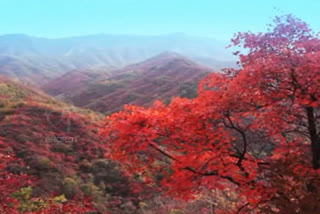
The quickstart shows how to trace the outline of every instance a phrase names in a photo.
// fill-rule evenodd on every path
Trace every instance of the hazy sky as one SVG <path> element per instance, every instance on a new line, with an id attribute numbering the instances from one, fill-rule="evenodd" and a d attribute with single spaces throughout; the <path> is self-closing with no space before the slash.
<path id="1" fill-rule="evenodd" d="M 213 37 L 218 39 L 229 40 L 232 36 L 234 32 L 251 30 L 252 31 L 263 31 L 266 25 L 276 14 L 287 13 L 292 13 L 309 23 L 315 31 L 320 31 L 320 0 L 223 0 L 219 1 L 213 0 L 0 0 L 0 34 L 19 33 L 53 38 L 101 33 L 120 34 L 142 34 L 146 35 L 155 34 L 166 34 L 178 32 L 183 32 L 187 34 L 200 36 Z"/>

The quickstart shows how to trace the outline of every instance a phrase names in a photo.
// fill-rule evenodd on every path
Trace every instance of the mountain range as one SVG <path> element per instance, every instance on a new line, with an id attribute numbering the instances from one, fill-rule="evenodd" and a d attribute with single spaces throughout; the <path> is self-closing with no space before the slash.
<path id="1" fill-rule="evenodd" d="M 0 74 L 4 74 L 39 86 L 46 84 L 51 80 L 73 70 L 97 70 L 107 72 L 149 59 L 164 52 L 174 52 L 182 55 L 201 64 L 218 69 L 235 65 L 235 61 L 231 53 L 224 48 L 229 43 L 207 38 L 202 38 L 194 37 L 183 34 L 175 34 L 155 36 L 121 35 L 115 35 L 101 34 L 86 36 L 54 39 L 42 38 L 18 34 L 0 36 Z"/>
<path id="2" fill-rule="evenodd" d="M 121 69 L 115 69 L 108 73 L 84 71 L 75 71 L 69 72 L 59 77 L 44 85 L 42 88 L 46 93 L 59 98 L 76 106 L 81 107 L 108 114 L 122 109 L 123 105 L 128 104 L 149 105 L 158 99 L 168 103 L 172 97 L 177 96 L 192 98 L 196 96 L 197 86 L 200 80 L 205 77 L 208 73 L 213 72 L 213 69 L 199 64 L 187 58 L 175 53 L 168 53 L 163 53 L 145 61 L 127 66 Z"/>

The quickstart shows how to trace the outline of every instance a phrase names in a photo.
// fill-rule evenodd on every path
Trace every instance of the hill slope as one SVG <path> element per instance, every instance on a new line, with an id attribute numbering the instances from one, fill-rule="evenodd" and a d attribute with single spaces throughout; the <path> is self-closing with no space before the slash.
<path id="1" fill-rule="evenodd" d="M 112 196 L 120 196 L 125 197 L 130 194 L 129 183 L 120 172 L 115 165 L 104 158 L 103 142 L 97 134 L 99 123 L 101 117 L 95 113 L 65 104 L 35 90 L 0 76 L 0 139 L 6 143 L 0 147 L 6 151 L 20 158 L 25 162 L 26 168 L 14 163 L 6 169 L 14 173 L 19 173 L 24 172 L 37 177 L 37 184 L 34 188 L 33 194 L 36 196 L 45 196 L 53 193 L 60 194 L 65 194 L 67 198 L 71 198 L 82 195 L 94 196 L 96 200 L 101 201 L 100 207 L 106 207 L 108 202 Z M 109 199 L 105 198 L 105 194 L 109 194 Z"/>
<path id="2" fill-rule="evenodd" d="M 167 102 L 174 96 L 191 97 L 195 97 L 198 83 L 207 73 L 212 72 L 209 68 L 202 66 L 176 53 L 169 53 L 167 52 L 137 64 L 129 65 L 123 69 L 115 70 L 110 78 L 96 78 L 93 82 L 89 77 L 85 82 L 86 86 L 81 85 L 82 90 L 68 90 L 71 88 L 81 88 L 76 86 L 69 86 L 73 81 L 66 77 L 57 79 L 53 84 L 44 85 L 43 90 L 52 95 L 57 95 L 56 91 L 65 91 L 58 96 L 71 103 L 77 106 L 88 108 L 108 114 L 121 109 L 124 104 L 131 104 L 148 105 L 157 99 Z M 79 79 L 83 74 L 78 72 L 78 77 L 72 79 Z M 75 73 L 70 73 L 65 76 L 75 76 Z M 59 79 L 59 83 L 55 82 Z"/>
<path id="3" fill-rule="evenodd" d="M 95 82 L 96 80 L 101 79 L 107 78 L 111 75 L 109 74 L 104 72 L 86 71 L 80 71 L 76 70 L 69 72 L 49 82 L 49 83 L 42 86 L 42 89 L 52 96 L 59 96 L 63 98 L 64 95 L 68 95 L 68 94 L 77 92 L 78 94 L 79 92 L 87 90 L 88 85 Z"/>

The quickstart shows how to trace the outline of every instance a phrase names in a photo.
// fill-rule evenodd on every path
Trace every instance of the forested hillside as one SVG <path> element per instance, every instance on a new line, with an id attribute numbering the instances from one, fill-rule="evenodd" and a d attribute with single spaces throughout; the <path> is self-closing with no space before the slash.
<path id="1" fill-rule="evenodd" d="M 213 69 L 200 65 L 176 53 L 164 53 L 145 61 L 130 65 L 122 69 L 115 70 L 109 73 L 93 72 L 81 72 L 77 71 L 71 72 L 50 82 L 42 87 L 43 90 L 51 95 L 56 96 L 63 100 L 71 103 L 78 107 L 87 108 L 107 114 L 121 110 L 125 104 L 151 105 L 156 100 L 161 100 L 169 104 L 172 97 L 178 96 L 191 98 L 196 96 L 199 81 L 209 73 L 214 71 Z"/>
<path id="2" fill-rule="evenodd" d="M 83 210 L 98 210 L 102 211 L 119 209 L 118 204 L 112 205 L 113 201 L 120 200 L 124 203 L 131 201 L 129 179 L 124 175 L 116 164 L 105 158 L 105 142 L 99 137 L 98 132 L 102 118 L 99 114 L 63 103 L 37 91 L 1 76 L 0 83 L 0 130 L 1 156 L 6 158 L 2 160 L 2 169 L 11 174 L 6 174 L 7 179 L 1 180 L 0 185 L 5 197 L 12 197 L 5 200 L 14 201 L 16 211 L 8 211 L 8 203 L 1 203 L 0 207 L 1 213 L 14 213 L 19 211 L 28 212 L 32 211 L 41 213 L 42 208 L 54 210 L 44 212 L 48 213 L 58 211 L 64 203 L 68 207 L 68 202 L 75 213 L 81 212 L 82 200 L 87 199 L 92 208 Z M 12 174 L 16 176 L 17 181 L 11 181 Z M 50 205 L 50 200 L 58 201 Z M 20 184 L 22 189 L 19 189 Z"/>

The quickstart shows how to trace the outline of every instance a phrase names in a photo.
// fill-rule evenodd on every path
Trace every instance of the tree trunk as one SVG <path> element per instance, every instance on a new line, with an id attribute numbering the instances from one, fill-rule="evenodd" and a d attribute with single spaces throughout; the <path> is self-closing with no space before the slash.
<path id="1" fill-rule="evenodd" d="M 308 129 L 310 137 L 311 142 L 312 160 L 312 164 L 314 169 L 319 169 L 320 167 L 320 139 L 317 132 L 316 121 L 314 113 L 314 108 L 312 107 L 307 107 L 306 109 L 307 113 L 308 123 Z"/>

